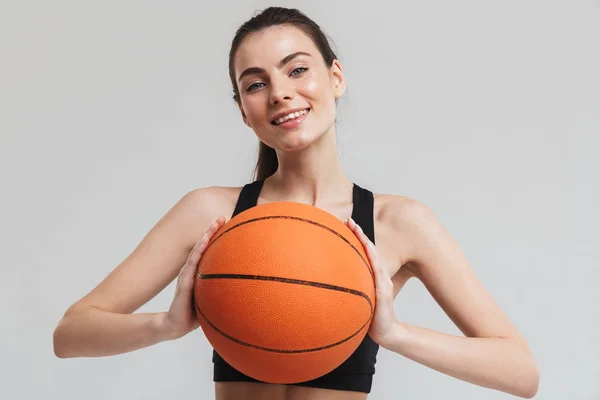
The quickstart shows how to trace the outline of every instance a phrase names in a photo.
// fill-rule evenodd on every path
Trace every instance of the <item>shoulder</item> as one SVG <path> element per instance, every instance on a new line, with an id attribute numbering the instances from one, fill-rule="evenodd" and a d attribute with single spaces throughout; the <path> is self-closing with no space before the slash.
<path id="1" fill-rule="evenodd" d="M 389 194 L 374 194 L 374 217 L 381 223 L 397 231 L 404 231 L 408 229 L 413 229 L 424 228 L 436 222 L 436 218 L 432 210 L 425 204 L 411 197 Z"/>
<path id="2" fill-rule="evenodd" d="M 242 187 L 212 186 L 193 189 L 183 194 L 163 219 L 169 220 L 178 221 L 179 229 L 181 233 L 187 236 L 193 241 L 202 235 L 212 222 L 221 215 L 225 216 L 227 220 L 230 218 L 235 208 L 236 202 Z"/>
<path id="3" fill-rule="evenodd" d="M 402 264 L 410 264 L 413 269 L 422 264 L 423 253 L 430 251 L 433 246 L 447 236 L 437 217 L 429 206 L 411 197 L 389 194 L 375 194 L 374 217 L 376 222 L 387 234 L 392 242 L 396 244 Z"/>
<path id="4" fill-rule="evenodd" d="M 202 211 L 212 214 L 225 211 L 230 208 L 232 212 L 242 187 L 214 186 L 208 186 L 206 187 L 196 188 L 184 194 L 179 201 L 180 206 L 199 212 Z M 216 214 L 215 218 L 219 216 Z"/>

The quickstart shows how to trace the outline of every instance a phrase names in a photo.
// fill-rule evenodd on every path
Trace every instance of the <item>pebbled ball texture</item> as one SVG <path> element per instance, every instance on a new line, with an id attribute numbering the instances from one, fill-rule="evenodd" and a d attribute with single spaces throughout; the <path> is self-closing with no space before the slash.
<path id="1" fill-rule="evenodd" d="M 334 216 L 316 207 L 294 202 L 273 202 L 253 207 L 237 215 L 220 228 L 213 236 L 199 263 L 194 288 L 194 300 L 197 318 L 206 337 L 218 354 L 233 367 L 244 374 L 261 381 L 272 383 L 297 383 L 317 378 L 331 371 L 344 362 L 355 350 L 368 332 L 375 308 L 375 289 L 372 270 L 361 243 L 345 224 Z"/>

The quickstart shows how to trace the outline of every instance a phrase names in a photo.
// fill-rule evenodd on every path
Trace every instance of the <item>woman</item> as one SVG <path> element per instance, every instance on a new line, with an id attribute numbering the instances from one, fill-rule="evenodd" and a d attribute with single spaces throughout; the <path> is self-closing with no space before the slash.
<path id="1" fill-rule="evenodd" d="M 337 154 L 335 124 L 337 99 L 343 95 L 346 85 L 342 67 L 318 25 L 297 10 L 271 7 L 250 19 L 236 33 L 230 53 L 230 74 L 235 98 L 244 123 L 254 131 L 261 143 L 255 181 L 242 187 L 207 187 L 188 192 L 151 230 L 133 252 L 98 286 L 68 309 L 54 332 L 54 348 L 58 357 L 107 356 L 136 350 L 163 341 L 180 338 L 198 327 L 192 305 L 192 291 L 195 269 L 209 240 L 227 218 L 255 205 L 275 201 L 294 201 L 317 206 L 342 219 L 361 241 L 374 267 L 377 293 L 376 311 L 369 333 L 354 354 L 340 367 L 323 377 L 297 385 L 271 385 L 255 381 L 232 368 L 217 353 L 213 353 L 215 390 L 217 399 L 267 398 L 272 399 L 364 399 L 370 393 L 377 351 L 382 347 L 446 374 L 482 386 L 529 398 L 537 393 L 538 373 L 536 362 L 526 342 L 478 281 L 456 243 L 428 208 L 413 199 L 393 195 L 375 194 L 354 184 L 343 172 Z M 458 337 L 406 324 L 395 317 L 392 304 L 394 298 L 410 277 L 419 279 L 466 337 Z M 176 276 L 178 280 L 175 295 L 168 312 L 154 313 L 133 313 L 168 285 Z"/>

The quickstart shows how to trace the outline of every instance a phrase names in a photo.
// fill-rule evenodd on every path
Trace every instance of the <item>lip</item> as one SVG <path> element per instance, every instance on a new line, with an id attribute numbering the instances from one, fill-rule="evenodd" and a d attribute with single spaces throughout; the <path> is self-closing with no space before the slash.
<path id="1" fill-rule="evenodd" d="M 307 114 L 302 115 L 299 117 L 294 119 L 288 120 L 278 125 L 275 125 L 275 128 L 286 131 L 294 130 L 300 126 L 309 114 L 310 113 L 305 113 Z"/>
<path id="2" fill-rule="evenodd" d="M 291 109 L 284 111 L 280 112 L 274 115 L 270 120 L 273 125 L 274 121 L 278 119 L 291 113 L 298 112 L 296 111 L 310 110 L 310 107 L 300 107 L 298 108 Z"/>

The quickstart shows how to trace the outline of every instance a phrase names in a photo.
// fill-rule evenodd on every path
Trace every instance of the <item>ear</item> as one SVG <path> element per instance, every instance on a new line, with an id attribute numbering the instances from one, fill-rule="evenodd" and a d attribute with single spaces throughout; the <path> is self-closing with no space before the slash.
<path id="1" fill-rule="evenodd" d="M 239 109 L 242 115 L 242 117 L 244 124 L 250 128 L 251 128 L 251 126 L 242 107 L 240 103 L 239 108 Z"/>
<path id="2" fill-rule="evenodd" d="M 342 66 L 339 60 L 335 59 L 332 64 L 330 68 L 331 79 L 333 92 L 336 99 L 341 97 L 345 91 L 346 83 L 344 75 Z"/>

